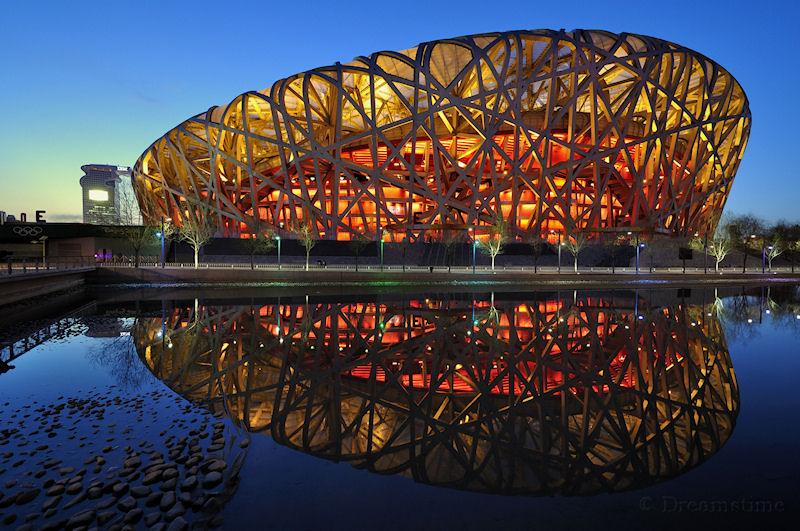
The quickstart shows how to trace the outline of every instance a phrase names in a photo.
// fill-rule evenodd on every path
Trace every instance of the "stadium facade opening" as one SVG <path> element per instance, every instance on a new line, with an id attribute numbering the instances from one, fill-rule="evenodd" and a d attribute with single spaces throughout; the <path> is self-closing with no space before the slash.
<path id="1" fill-rule="evenodd" d="M 315 69 L 280 80 L 264 91 L 243 93 L 226 106 L 214 107 L 182 123 L 154 142 L 136 162 L 132 178 L 144 217 L 153 222 L 168 216 L 179 226 L 189 217 L 212 217 L 220 236 L 248 236 L 266 229 L 288 235 L 302 223 L 314 227 L 322 239 L 349 241 L 358 235 L 389 241 L 412 241 L 437 237 L 447 229 L 485 231 L 502 215 L 516 238 L 559 233 L 635 230 L 684 236 L 711 231 L 716 227 L 747 142 L 751 121 L 747 98 L 741 86 L 728 72 L 704 56 L 679 45 L 646 36 L 582 30 L 570 31 L 535 30 L 475 35 L 429 42 L 401 52 L 379 52 L 342 64 Z"/>

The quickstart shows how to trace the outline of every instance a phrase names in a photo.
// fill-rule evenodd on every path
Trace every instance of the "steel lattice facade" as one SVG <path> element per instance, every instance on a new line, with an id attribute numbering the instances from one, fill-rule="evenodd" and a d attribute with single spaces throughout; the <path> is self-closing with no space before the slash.
<path id="1" fill-rule="evenodd" d="M 359 234 L 396 241 L 412 241 L 447 228 L 480 230 L 502 214 L 515 236 L 630 228 L 684 235 L 712 230 L 717 224 L 748 139 L 751 120 L 746 94 L 730 73 L 702 55 L 678 45 L 650 37 L 606 32 L 537 30 L 476 35 L 425 43 L 403 52 L 380 52 L 343 64 L 319 68 L 278 81 L 267 90 L 242 94 L 229 103 L 186 120 L 153 143 L 135 164 L 133 182 L 145 218 L 154 221 L 168 215 L 180 226 L 187 216 L 213 216 L 223 236 L 249 234 L 266 225 L 281 233 L 304 221 L 313 224 L 323 239 L 348 240 Z"/>

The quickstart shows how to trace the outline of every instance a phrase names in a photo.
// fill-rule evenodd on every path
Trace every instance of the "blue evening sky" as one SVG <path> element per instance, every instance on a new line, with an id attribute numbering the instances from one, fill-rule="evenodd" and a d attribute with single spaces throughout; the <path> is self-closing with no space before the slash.
<path id="1" fill-rule="evenodd" d="M 423 41 L 481 32 L 535 28 L 596 29 L 640 33 L 670 40 L 702 52 L 729 70 L 744 87 L 754 116 L 750 141 L 726 209 L 737 212 L 752 212 L 770 219 L 799 219 L 795 128 L 800 121 L 797 98 L 800 81 L 799 36 L 800 8 L 796 2 L 672 0 L 641 2 L 609 1 L 536 2 L 531 0 L 477 1 L 414 0 L 369 2 L 237 1 L 36 1 L 11 0 L 0 8 L 0 96 L 4 120 L 0 132 L 0 209 L 12 213 L 44 208 L 52 222 L 80 217 L 80 165 L 87 163 L 131 164 L 154 139 L 184 119 L 217 104 L 224 104 L 243 91 L 263 89 L 284 76 L 379 50 L 405 49 Z"/>

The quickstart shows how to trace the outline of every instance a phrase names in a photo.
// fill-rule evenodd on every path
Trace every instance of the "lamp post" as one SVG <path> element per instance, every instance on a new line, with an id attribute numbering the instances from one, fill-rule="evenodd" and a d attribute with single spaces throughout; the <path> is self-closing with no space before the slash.
<path id="1" fill-rule="evenodd" d="M 635 260 L 635 272 L 638 276 L 640 265 L 640 248 L 639 235 L 638 231 L 635 235 L 635 247 L 636 251 Z M 633 231 L 628 231 L 627 233 L 628 237 L 633 235 Z"/>
<path id="2" fill-rule="evenodd" d="M 161 229 L 158 234 L 160 238 L 161 256 L 161 268 L 165 268 L 165 222 L 171 221 L 171 218 L 161 216 Z"/>
<path id="3" fill-rule="evenodd" d="M 557 247 L 558 257 L 558 263 L 557 272 L 560 273 L 561 271 L 561 249 L 562 245 L 561 238 L 561 234 L 559 231 L 558 236 L 558 243 Z M 557 233 L 553 230 L 548 231 L 551 235 Z"/>
<path id="4" fill-rule="evenodd" d="M 384 267 L 384 245 L 382 233 L 383 233 L 383 230 L 380 226 L 378 229 L 378 233 L 380 249 L 380 270 L 383 271 Z"/>
<path id="5" fill-rule="evenodd" d="M 280 271 L 281 267 L 281 239 L 280 235 L 276 235 L 275 237 L 277 244 L 277 260 L 278 268 Z"/>
<path id="6" fill-rule="evenodd" d="M 477 241 L 475 237 L 474 230 L 471 226 L 468 231 L 472 240 L 472 273 L 475 274 L 476 272 L 476 253 Z"/>
<path id="7" fill-rule="evenodd" d="M 558 236 L 558 271 L 559 275 L 561 273 L 562 253 L 562 247 L 561 234 L 559 231 Z"/>

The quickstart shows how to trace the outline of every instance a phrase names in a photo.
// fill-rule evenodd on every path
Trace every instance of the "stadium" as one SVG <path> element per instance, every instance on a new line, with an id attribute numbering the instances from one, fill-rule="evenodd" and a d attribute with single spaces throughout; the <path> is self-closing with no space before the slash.
<path id="1" fill-rule="evenodd" d="M 683 236 L 715 230 L 748 139 L 751 119 L 746 93 L 730 73 L 706 57 L 685 47 L 652 37 L 587 30 L 536 30 L 484 34 L 433 41 L 399 52 L 380 52 L 291 76 L 260 92 L 248 92 L 185 121 L 158 139 L 137 160 L 131 179 L 146 222 L 169 218 L 179 227 L 189 220 L 209 221 L 221 237 L 246 237 L 266 231 L 290 238 L 299 226 L 310 227 L 320 240 L 348 241 L 358 237 L 391 242 L 437 241 L 446 231 L 471 232 L 480 239 L 502 218 L 512 238 L 523 240 L 532 237 L 622 231 Z"/>

